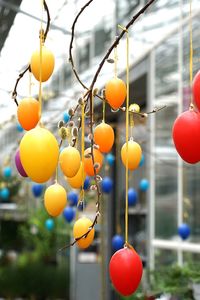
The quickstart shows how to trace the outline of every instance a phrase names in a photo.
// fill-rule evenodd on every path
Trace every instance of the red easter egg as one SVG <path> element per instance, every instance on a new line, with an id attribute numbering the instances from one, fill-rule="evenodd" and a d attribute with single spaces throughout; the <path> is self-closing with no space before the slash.
<path id="1" fill-rule="evenodd" d="M 194 101 L 199 111 L 200 109 L 200 71 L 198 71 L 193 80 L 192 90 L 193 96 Z"/>
<path id="2" fill-rule="evenodd" d="M 191 164 L 194 164 L 200 161 L 200 114 L 197 112 L 193 110 L 189 110 L 189 111 L 184 112 L 178 116 L 174 123 L 172 131 L 172 135 L 175 146 L 177 151 L 183 160 Z"/>
<path id="3" fill-rule="evenodd" d="M 134 249 L 124 248 L 123 248 L 114 253 L 110 261 L 109 267 L 110 275 L 111 280 L 115 288 L 120 294 L 124 296 L 128 296 L 134 293 L 138 287 L 140 283 L 143 271 L 143 266 L 140 257 Z"/>

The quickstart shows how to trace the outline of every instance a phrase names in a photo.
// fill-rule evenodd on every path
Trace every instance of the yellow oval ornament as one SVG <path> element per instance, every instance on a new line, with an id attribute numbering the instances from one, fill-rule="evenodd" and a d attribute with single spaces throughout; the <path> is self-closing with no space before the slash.
<path id="1" fill-rule="evenodd" d="M 75 148 L 71 146 L 67 146 L 69 147 L 64 148 L 60 154 L 59 159 L 60 166 L 65 176 L 70 178 L 75 176 L 77 173 L 80 167 L 81 161 L 81 159 L 79 151 Z"/>
<path id="2" fill-rule="evenodd" d="M 44 195 L 44 205 L 47 211 L 51 216 L 56 217 L 61 214 L 67 204 L 67 194 L 65 190 L 60 184 L 56 183 L 47 188 Z"/>
<path id="3" fill-rule="evenodd" d="M 82 161 L 79 169 L 77 173 L 74 177 L 68 178 L 66 178 L 71 187 L 77 189 L 81 188 L 86 176 L 85 171 L 83 173 L 83 166 Z"/>
<path id="4" fill-rule="evenodd" d="M 132 140 L 128 141 L 128 169 L 130 170 L 134 170 L 138 167 L 141 160 L 142 155 L 142 151 L 140 145 L 136 142 Z M 126 165 L 126 143 L 122 146 L 121 151 L 121 158 L 124 165 L 125 167 Z"/>
<path id="5" fill-rule="evenodd" d="M 80 237 L 85 233 L 87 233 L 92 224 L 92 221 L 89 219 L 85 217 L 83 217 L 79 219 L 75 222 L 73 229 L 73 235 L 75 239 L 79 238 Z M 84 249 L 89 247 L 93 241 L 94 238 L 94 234 L 95 232 L 93 227 L 87 236 L 88 237 L 84 237 L 77 241 L 77 246 L 78 244 L 79 248 Z"/>

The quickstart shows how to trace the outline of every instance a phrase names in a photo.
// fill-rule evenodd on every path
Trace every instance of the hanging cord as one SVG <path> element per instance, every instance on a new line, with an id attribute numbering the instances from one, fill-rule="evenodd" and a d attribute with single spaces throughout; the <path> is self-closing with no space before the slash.
<path id="1" fill-rule="evenodd" d="M 39 34 L 40 40 L 40 54 L 39 71 L 39 101 L 40 107 L 39 116 L 41 119 L 42 111 L 42 49 L 44 45 L 44 37 L 43 22 L 43 18 L 44 4 L 44 0 L 41 0 L 42 10 L 41 21 L 40 36 Z"/>
<path id="2" fill-rule="evenodd" d="M 190 67 L 190 88 L 192 92 L 193 73 L 193 33 L 192 26 L 193 28 L 192 23 L 192 0 L 190 0 L 190 6 L 189 23 L 190 39 L 190 63 L 189 61 Z M 193 102 L 192 93 L 191 91 L 190 107 L 190 109 L 193 109 Z"/>
<path id="3" fill-rule="evenodd" d="M 120 219 L 121 213 L 121 202 L 119 196 L 117 196 L 116 211 L 116 232 L 117 234 L 121 234 L 122 230 L 121 229 Z M 119 159 L 117 158 L 120 158 L 120 151 L 121 153 L 120 146 L 120 130 L 117 126 L 116 131 L 116 137 L 115 141 L 116 145 L 116 169 L 118 170 L 120 166 L 119 165 Z"/>
<path id="4" fill-rule="evenodd" d="M 103 116 L 102 117 L 102 122 L 105 123 L 105 118 L 106 106 L 106 102 L 104 97 L 103 103 L 102 106 L 103 104 L 102 112 Z"/>
<path id="5" fill-rule="evenodd" d="M 82 130 L 81 135 L 81 147 L 82 155 L 81 153 L 82 159 L 82 197 L 83 207 L 84 205 L 84 198 L 85 194 L 84 187 L 84 154 L 85 146 L 84 148 L 85 138 L 85 111 L 84 113 L 85 106 L 84 101 L 81 108 L 82 108 L 81 115 L 82 113 L 81 126 Z"/>

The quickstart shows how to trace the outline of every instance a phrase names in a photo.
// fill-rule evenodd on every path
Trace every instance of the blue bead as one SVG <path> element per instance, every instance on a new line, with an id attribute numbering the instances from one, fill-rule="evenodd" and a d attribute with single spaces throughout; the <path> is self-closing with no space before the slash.
<path id="1" fill-rule="evenodd" d="M 112 249 L 115 251 L 117 251 L 123 248 L 124 244 L 124 238 L 120 235 L 116 234 L 118 235 L 113 236 L 112 241 Z"/>
<path id="2" fill-rule="evenodd" d="M 78 199 L 79 197 L 77 193 L 73 191 L 72 191 L 68 193 L 67 197 L 70 205 L 73 206 L 77 206 L 78 202 Z"/>
<path id="3" fill-rule="evenodd" d="M 132 206 L 136 204 L 138 199 L 138 195 L 134 188 L 129 188 L 128 193 L 128 205 L 131 206 Z"/>
<path id="4" fill-rule="evenodd" d="M 42 195 L 43 189 L 43 185 L 39 184 L 35 184 L 33 185 L 32 186 L 32 192 L 35 197 L 40 197 Z"/>
<path id="5" fill-rule="evenodd" d="M 185 240 L 190 236 L 191 230 L 188 224 L 184 223 L 182 224 L 178 227 L 178 233 L 180 237 L 184 240 Z"/>
<path id="6" fill-rule="evenodd" d="M 50 218 L 45 221 L 45 226 L 47 230 L 51 231 L 54 227 L 55 223 L 54 225 L 54 220 Z"/>
<path id="7" fill-rule="evenodd" d="M 112 191 L 113 185 L 113 180 L 109 177 L 104 177 L 101 183 L 102 192 L 105 193 L 110 193 Z"/>
<path id="8" fill-rule="evenodd" d="M 75 211 L 72 207 L 68 206 L 64 209 L 63 214 L 63 216 L 68 223 L 69 221 L 69 223 L 74 219 L 75 215 Z"/>
<path id="9" fill-rule="evenodd" d="M 139 186 L 140 190 L 144 191 L 144 192 L 148 190 L 149 186 L 149 181 L 146 179 L 142 179 L 139 184 Z"/>

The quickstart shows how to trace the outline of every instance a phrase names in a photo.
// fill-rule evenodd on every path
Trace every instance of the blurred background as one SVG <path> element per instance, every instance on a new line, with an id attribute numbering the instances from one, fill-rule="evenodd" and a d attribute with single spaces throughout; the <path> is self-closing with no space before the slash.
<path id="1" fill-rule="evenodd" d="M 77 206 L 79 190 L 72 190 L 63 179 L 63 184 L 68 192 L 69 209 L 64 215 L 52 220 L 43 208 L 43 195 L 46 185 L 39 185 L 19 176 L 15 167 L 14 159 L 18 144 L 24 133 L 17 120 L 16 107 L 11 96 L 18 75 L 29 62 L 32 52 L 39 47 L 38 33 L 40 28 L 41 8 L 41 1 L 17 0 L 0 0 L 0 179 L 0 299 L 35 299 L 106 300 L 124 299 L 114 291 L 110 282 L 108 268 L 110 257 L 115 251 L 123 246 L 125 194 L 125 171 L 120 159 L 120 150 L 125 141 L 125 115 L 119 112 L 113 113 L 107 106 L 106 111 L 106 122 L 112 125 L 115 132 L 116 140 L 111 153 L 105 157 L 105 165 L 101 174 L 103 178 L 109 177 L 110 181 L 103 190 L 102 211 L 103 216 L 96 228 L 95 240 L 91 247 L 84 251 L 75 246 L 61 251 L 57 251 L 70 242 L 74 220 L 82 213 L 82 209 Z M 127 299 L 172 299 L 200 299 L 198 293 L 190 282 L 200 282 L 200 274 L 197 267 L 200 257 L 200 207 L 199 203 L 200 185 L 200 166 L 185 164 L 176 153 L 171 136 L 172 125 L 177 115 L 189 107 L 190 99 L 189 66 L 189 1 L 181 0 L 157 0 L 138 20 L 130 29 L 130 101 L 140 106 L 142 112 L 149 112 L 155 107 L 167 106 L 164 110 L 145 118 L 135 117 L 134 139 L 142 146 L 143 156 L 139 169 L 129 175 L 130 196 L 129 203 L 129 241 L 141 256 L 145 269 L 139 292 Z M 68 52 L 72 22 L 85 1 L 79 0 L 47 0 L 51 17 L 51 26 L 46 45 L 53 51 L 56 60 L 54 73 L 50 80 L 43 85 L 43 123 L 58 137 L 57 123 L 67 117 L 68 109 L 74 107 L 83 90 L 72 73 Z M 100 61 L 111 43 L 119 33 L 118 24 L 125 25 L 130 19 L 146 2 L 145 0 L 104 0 L 94 1 L 80 18 L 77 24 L 73 52 L 76 66 L 82 80 L 89 86 Z M 193 64 L 195 74 L 199 70 L 200 10 L 200 0 L 192 0 L 193 16 L 192 22 L 194 55 Z M 124 38 L 118 47 L 118 76 L 125 80 L 126 50 Z M 90 178 L 86 192 L 86 207 L 84 212 L 93 219 L 95 212 L 95 193 L 88 188 L 94 179 Z M 113 64 L 106 63 L 95 85 L 101 90 L 113 75 Z M 18 90 L 20 100 L 29 94 L 30 78 L 28 73 L 20 82 Z M 95 123 L 100 123 L 102 119 L 102 103 L 95 98 Z M 31 82 L 31 92 L 36 98 L 38 94 L 38 84 L 32 77 Z M 179 230 L 183 223 L 187 225 L 187 240 Z"/>

